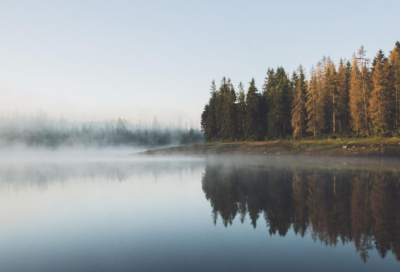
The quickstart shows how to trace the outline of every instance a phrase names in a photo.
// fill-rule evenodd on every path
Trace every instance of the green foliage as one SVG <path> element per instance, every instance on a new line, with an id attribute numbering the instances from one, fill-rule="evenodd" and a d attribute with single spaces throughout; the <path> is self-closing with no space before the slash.
<path id="1" fill-rule="evenodd" d="M 349 126 L 348 122 L 349 118 L 349 110 L 348 112 L 349 99 L 350 81 L 351 65 L 348 61 L 346 66 L 341 58 L 338 70 L 336 84 L 337 91 L 336 118 L 336 124 L 338 127 L 337 131 L 340 132 L 349 131 Z"/>
<path id="2" fill-rule="evenodd" d="M 212 81 L 211 90 L 211 96 L 209 102 L 205 107 L 201 117 L 201 127 L 205 137 L 207 141 L 211 141 L 216 139 L 218 135 L 217 122 L 216 112 L 217 106 L 217 93 L 215 83 L 215 81 Z"/>
<path id="3" fill-rule="evenodd" d="M 291 123 L 293 130 L 293 138 L 295 139 L 299 137 L 302 138 L 305 132 L 306 124 L 306 109 L 305 105 L 306 99 L 307 85 L 306 85 L 304 72 L 301 64 L 298 69 L 298 75 L 294 72 L 292 79 L 293 91 L 293 95 L 291 117 Z"/>
<path id="4" fill-rule="evenodd" d="M 317 74 L 313 69 L 311 75 L 310 83 L 308 85 L 306 99 L 307 122 L 307 132 L 311 132 L 313 135 L 315 137 L 320 134 L 323 128 L 323 116 L 324 118 L 323 106 L 322 93 L 320 92 Z"/>
<path id="5" fill-rule="evenodd" d="M 278 67 L 275 74 L 273 69 L 269 69 L 267 73 L 267 77 L 266 82 L 264 89 L 267 102 L 268 106 L 267 123 L 267 135 L 271 138 L 276 138 L 283 137 L 287 134 L 291 132 L 291 103 L 292 99 L 291 94 L 291 84 L 289 80 L 288 76 L 285 71 L 282 67 Z"/>
<path id="6" fill-rule="evenodd" d="M 378 133 L 385 134 L 389 125 L 390 117 L 390 105 L 389 101 L 391 101 L 390 92 L 390 88 L 388 80 L 389 76 L 388 61 L 385 57 L 381 49 L 376 56 L 374 60 L 373 80 L 374 86 L 371 96 L 370 101 L 370 108 L 371 120 L 374 133 Z"/>
<path id="7" fill-rule="evenodd" d="M 251 140 L 259 140 L 260 136 L 260 117 L 259 110 L 260 96 L 255 85 L 254 77 L 250 83 L 250 86 L 247 93 L 246 100 L 246 106 L 247 104 L 246 112 L 246 116 L 245 135 L 246 139 Z"/>
<path id="8" fill-rule="evenodd" d="M 268 68 L 262 94 L 258 92 L 253 78 L 245 95 L 243 83 L 239 83 L 239 91 L 236 93 L 229 79 L 223 78 L 218 92 L 213 81 L 211 97 L 202 114 L 201 123 L 204 134 L 207 141 L 224 140 L 245 140 L 254 141 L 264 139 L 271 139 L 306 138 L 310 136 L 314 138 L 335 138 L 327 135 L 336 135 L 342 137 L 352 137 L 351 132 L 355 135 L 368 136 L 370 131 L 380 135 L 386 135 L 398 130 L 400 118 L 400 43 L 397 41 L 395 48 L 391 51 L 390 58 L 386 58 L 383 52 L 379 51 L 370 68 L 369 61 L 365 57 L 365 51 L 363 45 L 358 51 L 358 57 L 353 56 L 353 65 L 341 59 L 337 70 L 330 57 L 324 57 L 311 70 L 307 81 L 303 68 L 299 67 L 298 73 L 294 73 L 291 79 L 281 66 L 275 70 Z"/>
<path id="9" fill-rule="evenodd" d="M 244 87 L 242 83 L 240 81 L 239 88 L 238 100 L 237 109 L 237 138 L 242 140 L 245 139 L 245 133 L 246 113 L 246 105 Z"/>

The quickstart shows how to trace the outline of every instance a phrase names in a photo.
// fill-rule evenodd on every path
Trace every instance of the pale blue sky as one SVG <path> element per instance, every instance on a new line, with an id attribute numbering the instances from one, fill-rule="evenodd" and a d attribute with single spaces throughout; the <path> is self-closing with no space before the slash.
<path id="1" fill-rule="evenodd" d="M 362 1 L 137 1 L 61 1 L 39 0 L 31 1 L 3 1 L 0 6 L 0 112 L 16 111 L 28 114 L 40 109 L 53 116 L 81 119 L 104 119 L 122 117 L 130 120 L 151 119 L 155 115 L 162 120 L 198 120 L 204 105 L 208 101 L 210 84 L 214 78 L 218 84 L 223 76 L 230 77 L 236 87 L 241 80 L 246 86 L 253 76 L 260 90 L 268 67 L 282 66 L 291 73 L 301 63 L 307 70 L 325 55 L 329 56 L 337 63 L 341 57 L 349 59 L 360 45 L 364 45 L 370 58 L 380 49 L 388 53 L 400 37 L 400 0 Z"/>

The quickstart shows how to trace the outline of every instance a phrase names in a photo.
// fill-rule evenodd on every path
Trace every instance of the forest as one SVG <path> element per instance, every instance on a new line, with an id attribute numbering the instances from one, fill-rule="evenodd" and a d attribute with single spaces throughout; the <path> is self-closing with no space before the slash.
<path id="1" fill-rule="evenodd" d="M 143 147 L 148 148 L 196 143 L 204 141 L 203 133 L 198 129 L 172 125 L 160 125 L 155 118 L 152 124 L 134 124 L 120 118 L 116 120 L 93 122 L 72 122 L 65 120 L 53 120 L 44 116 L 39 115 L 37 116 L 28 118 L 22 117 L 4 117 L 0 118 L 0 147 L 10 147 L 17 146 L 54 148 L 63 147 L 93 147 L 97 148 L 114 147 Z"/>
<path id="2" fill-rule="evenodd" d="M 296 235 L 305 236 L 309 234 L 314 241 L 319 241 L 327 246 L 336 246 L 340 244 L 353 244 L 362 261 L 366 262 L 372 250 L 376 249 L 381 258 L 385 258 L 390 251 L 400 262 L 400 202 L 399 173 L 394 171 L 372 170 L 326 170 L 318 168 L 307 169 L 294 167 L 250 166 L 237 165 L 233 168 L 222 164 L 207 164 L 201 186 L 212 207 L 212 214 L 215 225 L 220 216 L 225 227 L 231 226 L 237 216 L 242 224 L 246 221 L 255 228 L 260 221 L 269 231 L 270 235 L 286 236 L 292 229 Z"/>
<path id="3" fill-rule="evenodd" d="M 223 140 L 230 141 L 284 139 L 353 137 L 381 136 L 386 137 L 399 135 L 400 54 L 400 42 L 396 42 L 395 46 L 387 57 L 381 49 L 372 60 L 366 58 L 366 51 L 362 45 L 351 61 L 340 60 L 338 66 L 328 57 L 324 57 L 316 65 L 312 67 L 307 76 L 304 68 L 300 65 L 297 70 L 290 75 L 283 67 L 279 67 L 274 70 L 269 68 L 261 91 L 258 90 L 254 79 L 252 79 L 246 93 L 244 85 L 240 82 L 237 92 L 230 79 L 223 78 L 218 90 L 214 80 L 211 86 L 211 96 L 201 115 L 201 127 L 207 141 L 214 141 Z"/>

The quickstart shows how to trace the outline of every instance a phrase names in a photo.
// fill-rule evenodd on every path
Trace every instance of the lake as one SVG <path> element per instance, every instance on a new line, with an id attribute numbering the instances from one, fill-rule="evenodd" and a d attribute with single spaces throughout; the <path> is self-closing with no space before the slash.
<path id="1" fill-rule="evenodd" d="M 2 159 L 0 166 L 0 271 L 41 271 L 289 271 L 400 271 L 400 162 L 396 159 L 313 158 L 210 157 L 148 157 L 118 156 L 79 158 L 57 156 Z"/>

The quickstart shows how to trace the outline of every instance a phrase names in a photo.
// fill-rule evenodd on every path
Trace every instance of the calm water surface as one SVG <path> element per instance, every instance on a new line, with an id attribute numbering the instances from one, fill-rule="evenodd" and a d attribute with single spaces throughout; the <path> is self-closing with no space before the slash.
<path id="1" fill-rule="evenodd" d="M 0 271 L 41 271 L 293 271 L 400 271 L 400 164 L 396 160 L 363 161 L 327 160 L 291 159 L 155 158 L 59 159 L 54 157 L 50 159 L 2 160 L 0 166 Z"/>

